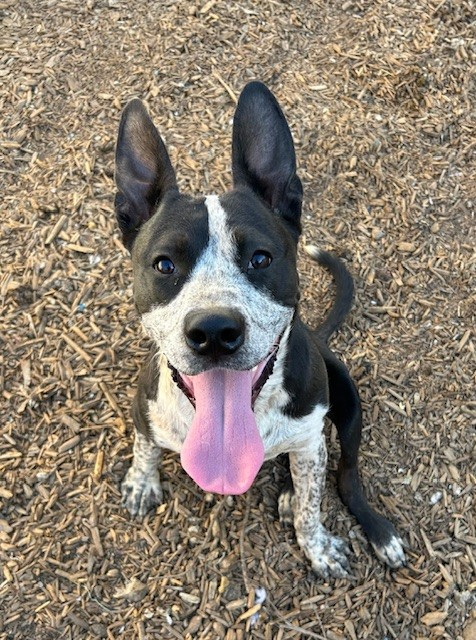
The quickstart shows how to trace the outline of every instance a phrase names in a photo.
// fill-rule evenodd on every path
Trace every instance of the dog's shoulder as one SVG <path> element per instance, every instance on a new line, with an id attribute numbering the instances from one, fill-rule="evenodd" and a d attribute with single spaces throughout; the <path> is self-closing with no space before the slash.
<path id="1" fill-rule="evenodd" d="M 270 459 L 281 453 L 318 444 L 322 435 L 323 420 L 328 410 L 328 384 L 325 363 L 320 353 L 319 346 L 313 335 L 303 322 L 296 316 L 291 330 L 280 348 L 273 372 L 255 403 L 255 412 L 261 436 L 265 445 L 266 457 Z"/>
<path id="2" fill-rule="evenodd" d="M 328 402 L 328 382 L 326 366 L 322 355 L 319 341 L 315 334 L 300 318 L 297 313 L 289 337 L 285 363 L 283 384 L 290 396 L 290 400 L 285 410 L 290 416 L 297 418 L 309 415 L 317 404 L 326 406 Z"/>

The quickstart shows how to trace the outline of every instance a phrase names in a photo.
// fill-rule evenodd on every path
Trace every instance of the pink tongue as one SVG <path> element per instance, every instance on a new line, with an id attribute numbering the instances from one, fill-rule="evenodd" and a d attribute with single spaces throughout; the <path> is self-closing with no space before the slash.
<path id="1" fill-rule="evenodd" d="M 222 369 L 214 369 L 197 375 L 184 378 L 186 383 L 192 388 L 196 403 L 196 411 L 194 419 L 181 451 L 181 462 L 184 469 L 203 490 L 226 495 L 238 495 L 248 490 L 256 476 L 264 460 L 264 447 L 258 431 L 251 405 L 252 388 L 254 374 L 250 371 L 238 371 Z"/>

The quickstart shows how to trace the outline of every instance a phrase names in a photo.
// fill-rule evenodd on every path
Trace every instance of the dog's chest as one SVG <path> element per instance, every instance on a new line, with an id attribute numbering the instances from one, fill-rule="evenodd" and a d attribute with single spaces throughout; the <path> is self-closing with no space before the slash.
<path id="1" fill-rule="evenodd" d="M 318 403 L 311 413 L 301 418 L 290 417 L 284 410 L 289 401 L 289 395 L 283 386 L 283 376 L 282 367 L 278 359 L 277 366 L 256 400 L 254 410 L 257 426 L 264 446 L 266 459 L 271 459 L 280 454 L 317 445 L 321 439 L 324 420 L 328 408 Z M 194 418 L 195 411 L 188 399 L 176 385 L 169 374 L 168 369 L 161 367 L 157 396 L 148 402 L 150 433 L 153 440 L 159 446 L 179 453 Z"/>

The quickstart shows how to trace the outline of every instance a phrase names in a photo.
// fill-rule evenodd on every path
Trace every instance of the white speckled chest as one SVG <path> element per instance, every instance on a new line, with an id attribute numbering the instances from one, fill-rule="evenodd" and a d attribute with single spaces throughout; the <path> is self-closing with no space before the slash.
<path id="1" fill-rule="evenodd" d="M 283 386 L 283 375 L 286 347 L 286 341 L 282 342 L 273 371 L 255 402 L 254 411 L 259 432 L 264 445 L 266 460 L 271 459 L 281 454 L 306 448 L 312 443 L 313 447 L 320 446 L 324 420 L 328 407 L 318 403 L 311 413 L 301 418 L 292 418 L 283 411 L 289 401 L 289 396 Z M 149 400 L 148 414 L 152 437 L 156 445 L 179 453 L 194 416 L 194 409 L 188 399 L 174 382 L 165 358 L 159 358 L 160 374 L 158 392 L 155 400 Z"/>

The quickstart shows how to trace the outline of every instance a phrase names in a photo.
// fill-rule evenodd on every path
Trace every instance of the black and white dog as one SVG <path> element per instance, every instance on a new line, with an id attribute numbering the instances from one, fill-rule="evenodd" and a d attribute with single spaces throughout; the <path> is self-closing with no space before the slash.
<path id="1" fill-rule="evenodd" d="M 312 256 L 331 271 L 337 283 L 337 299 L 327 319 L 317 331 L 310 331 L 299 318 L 297 308 L 299 297 L 296 257 L 302 202 L 302 184 L 297 176 L 293 142 L 286 120 L 274 96 L 262 83 L 252 82 L 243 89 L 234 117 L 232 159 L 234 189 L 222 195 L 193 198 L 179 192 L 174 171 L 162 139 L 139 99 L 131 101 L 123 111 L 116 151 L 116 212 L 124 243 L 131 253 L 134 277 L 134 301 L 144 327 L 154 345 L 142 372 L 132 412 L 136 429 L 133 462 L 122 484 L 123 502 L 133 516 L 142 516 L 162 499 L 158 465 L 162 447 L 179 452 L 183 468 L 205 492 L 239 495 L 250 487 L 265 460 L 288 452 L 292 480 L 279 499 L 280 517 L 294 521 L 298 542 L 320 576 L 344 576 L 348 574 L 347 545 L 332 535 L 320 523 L 320 505 L 327 459 L 323 427 L 326 414 L 337 427 L 341 448 L 338 478 L 339 494 L 363 528 L 378 556 L 393 568 L 405 564 L 402 543 L 392 524 L 369 507 L 359 480 L 358 451 L 361 434 L 361 411 L 358 393 L 344 365 L 332 353 L 325 343 L 350 309 L 353 291 L 352 278 L 338 258 L 311 248 Z"/>

